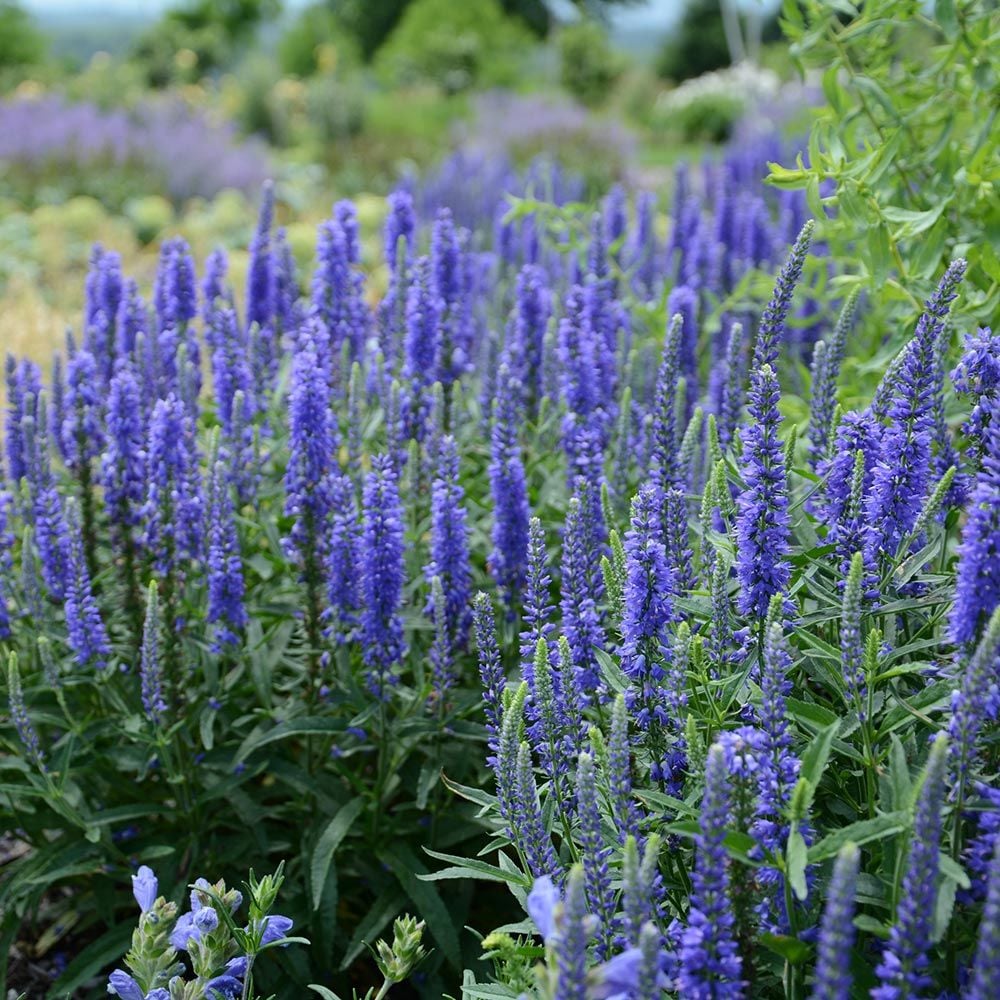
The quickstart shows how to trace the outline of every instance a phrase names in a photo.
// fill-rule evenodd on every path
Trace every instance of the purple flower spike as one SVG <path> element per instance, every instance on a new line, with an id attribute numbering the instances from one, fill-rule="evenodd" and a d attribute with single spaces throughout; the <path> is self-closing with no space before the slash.
<path id="1" fill-rule="evenodd" d="M 777 433 L 781 419 L 777 408 L 780 394 L 777 378 L 768 364 L 752 373 L 749 409 L 754 422 L 743 430 L 742 470 L 745 487 L 737 499 L 738 511 L 736 527 L 737 545 L 737 575 L 740 582 L 739 609 L 742 614 L 763 618 L 767 613 L 772 597 L 785 591 L 790 580 L 788 495 L 782 443 Z"/>
<path id="2" fill-rule="evenodd" d="M 848 844 L 839 853 L 826 894 L 827 899 L 822 922 L 818 947 L 818 956 L 812 1000 L 849 1000 L 852 983 L 850 971 L 851 955 L 855 933 L 852 921 L 855 907 L 854 894 L 859 866 L 860 852 L 855 844 Z"/>
<path id="3" fill-rule="evenodd" d="M 902 883 L 896 918 L 876 972 L 881 984 L 871 992 L 873 1000 L 900 1000 L 921 995 L 933 985 L 927 973 L 932 946 L 932 938 L 942 825 L 947 739 L 942 733 L 933 744 L 916 802 L 907 866 Z"/>
<path id="4" fill-rule="evenodd" d="M 723 844 L 729 815 L 729 786 L 731 779 L 723 748 L 716 743 L 709 751 L 701 813 L 696 860 L 687 926 L 683 933 L 680 949 L 680 973 L 677 986 L 681 995 L 692 1000 L 719 1000 L 743 996 L 742 963 L 733 934 L 734 918 L 728 896 L 729 887 L 728 858 Z"/>

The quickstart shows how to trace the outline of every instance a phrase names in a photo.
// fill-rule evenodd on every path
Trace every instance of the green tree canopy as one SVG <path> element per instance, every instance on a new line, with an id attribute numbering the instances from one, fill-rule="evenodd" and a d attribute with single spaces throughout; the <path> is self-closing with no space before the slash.
<path id="1" fill-rule="evenodd" d="M 43 59 L 46 47 L 44 38 L 30 17 L 15 0 L 0 0 L 0 68 L 23 66 L 38 63 Z"/>

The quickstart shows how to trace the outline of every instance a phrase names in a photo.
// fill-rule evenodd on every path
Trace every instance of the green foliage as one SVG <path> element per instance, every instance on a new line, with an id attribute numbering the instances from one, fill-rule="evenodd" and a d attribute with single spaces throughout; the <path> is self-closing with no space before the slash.
<path id="1" fill-rule="evenodd" d="M 678 83 L 729 66 L 735 57 L 731 52 L 727 40 L 720 0 L 689 0 L 680 22 L 664 43 L 657 59 L 656 68 L 660 76 Z M 773 13 L 765 17 L 764 12 L 751 5 L 740 5 L 729 0 L 734 19 L 734 30 L 739 32 L 753 62 L 760 61 L 761 53 L 757 50 L 761 42 L 767 44 L 780 41 L 782 37 L 777 16 Z"/>
<path id="2" fill-rule="evenodd" d="M 679 82 L 728 66 L 731 60 L 724 29 L 719 0 L 692 0 L 687 5 L 681 21 L 668 38 L 657 60 L 657 72 L 664 78 Z"/>
<path id="3" fill-rule="evenodd" d="M 456 808 L 441 776 L 473 785 L 483 781 L 482 731 L 475 719 L 480 698 L 473 657 L 464 658 L 465 678 L 433 712 L 427 709 L 433 688 L 427 653 L 433 634 L 421 625 L 422 595 L 414 593 L 408 613 L 412 670 L 387 703 L 378 703 L 361 683 L 360 650 L 332 649 L 323 699 L 305 691 L 312 654 L 295 622 L 302 595 L 280 539 L 288 530 L 281 479 L 288 449 L 279 447 L 255 502 L 239 515 L 251 623 L 244 643 L 230 654 L 213 652 L 201 634 L 171 635 L 169 645 L 184 666 L 183 708 L 158 730 L 144 716 L 137 694 L 138 637 L 120 609 L 126 606 L 109 548 L 99 544 L 101 601 L 115 610 L 118 663 L 103 673 L 78 674 L 60 648 L 54 651 L 55 687 L 45 679 L 36 626 L 26 617 L 13 644 L 22 647 L 24 687 L 50 754 L 51 769 L 44 773 L 10 750 L 18 740 L 5 717 L 0 732 L 3 808 L 17 817 L 18 838 L 32 850 L 6 865 L 0 887 L 0 941 L 26 927 L 42 907 L 43 932 L 57 942 L 70 933 L 104 942 L 93 964 L 77 963 L 62 976 L 53 995 L 64 996 L 121 954 L 133 920 L 131 903 L 116 892 L 138 858 L 156 869 L 167 898 L 179 898 L 185 885 L 201 874 L 236 882 L 249 863 L 263 867 L 288 857 L 281 909 L 313 944 L 309 952 L 277 949 L 259 973 L 262 995 L 319 981 L 350 993 L 349 984 L 364 983 L 370 967 L 366 949 L 405 908 L 419 911 L 435 952 L 425 963 L 427 997 L 441 997 L 445 964 L 450 982 L 473 956 L 462 954 L 458 930 L 471 919 L 472 883 L 444 898 L 416 876 L 428 872 L 421 846 L 472 853 L 483 830 L 470 809 Z M 429 499 L 424 488 L 412 530 L 409 575 L 418 580 L 429 519 Z M 176 596 L 179 615 L 191 623 L 200 613 L 204 581 L 193 576 Z M 373 408 L 365 417 L 365 451 L 384 448 L 384 413 Z M 469 460 L 469 482 L 485 482 L 485 454 L 475 453 Z M 284 424 L 283 402 L 266 419 Z M 469 421 L 467 441 L 476 449 L 476 423 Z M 67 896 L 57 890 L 70 881 L 77 889 Z M 211 417 L 203 427 L 203 445 L 209 443 Z M 417 496 L 417 475 L 405 489 Z"/>
<path id="4" fill-rule="evenodd" d="M 388 40 L 408 10 L 421 0 L 328 0 L 340 22 L 356 41 L 365 60 L 370 61 Z M 541 37 L 547 34 L 552 18 L 546 0 L 501 0 L 500 5 L 505 13 L 536 36 Z M 462 2 L 447 4 L 449 12 L 458 13 L 467 5 L 466 0 Z M 476 5 L 470 2 L 469 6 L 475 9 Z"/>
<path id="5" fill-rule="evenodd" d="M 668 129 L 679 136 L 685 142 L 698 142 L 721 143 L 728 139 L 734 127 L 745 112 L 745 104 L 737 95 L 713 92 L 696 96 L 671 109 L 665 123 Z"/>
<path id="6" fill-rule="evenodd" d="M 517 81 L 520 55 L 529 43 L 527 32 L 512 20 L 507 18 L 497 0 L 471 0 L 457 5 L 448 0 L 416 0 L 408 8 L 379 54 L 378 66 L 388 79 L 398 84 L 431 81 L 447 93 L 458 93 L 475 86 L 512 85 Z"/>
<path id="7" fill-rule="evenodd" d="M 577 99 L 590 106 L 596 106 L 606 101 L 612 88 L 624 69 L 623 58 L 610 46 L 605 30 L 593 20 L 582 20 L 559 31 L 558 42 L 561 84 Z"/>
<path id="8" fill-rule="evenodd" d="M 15 0 L 0 0 L 0 70 L 39 63 L 45 55 L 46 46 L 44 38 L 30 17 Z"/>
<path id="9" fill-rule="evenodd" d="M 357 50 L 357 43 L 331 9 L 325 3 L 314 3 L 304 9 L 279 39 L 277 51 L 279 65 L 283 73 L 301 77 L 311 76 L 321 70 L 331 68 L 328 63 L 332 58 L 338 70 L 343 69 L 345 62 L 351 66 L 359 60 L 360 54 Z"/>
<path id="10" fill-rule="evenodd" d="M 134 49 L 134 56 L 145 66 L 149 83 L 155 87 L 163 87 L 174 80 L 196 79 L 202 74 L 230 63 L 261 25 L 279 15 L 282 5 L 280 0 L 194 0 L 167 11 L 163 18 L 140 38 Z"/>
<path id="11" fill-rule="evenodd" d="M 1000 13 L 996 5 L 975 0 L 938 0 L 932 9 L 916 0 L 873 0 L 858 6 L 839 0 L 787 0 L 782 14 L 792 53 L 804 70 L 821 70 L 826 105 L 814 118 L 807 157 L 790 169 L 772 165 L 771 182 L 781 187 L 804 188 L 836 262 L 851 262 L 855 277 L 841 279 L 844 284 L 863 283 L 873 292 L 876 304 L 913 303 L 926 297 L 947 260 L 962 254 L 968 258 L 969 311 L 987 323 L 1000 303 L 1000 134 L 997 124 L 1000 77 Z"/>

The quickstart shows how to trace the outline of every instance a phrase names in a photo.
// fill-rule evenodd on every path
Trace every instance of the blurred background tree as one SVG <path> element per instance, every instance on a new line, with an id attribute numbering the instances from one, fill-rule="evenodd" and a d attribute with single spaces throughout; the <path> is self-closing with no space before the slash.
<path id="1" fill-rule="evenodd" d="M 46 42 L 33 20 L 15 0 L 0 0 L 0 71 L 9 67 L 21 67 L 34 65 L 42 61 L 46 52 Z"/>
<path id="2" fill-rule="evenodd" d="M 576 98 L 586 105 L 593 107 L 603 103 L 610 95 L 615 83 L 625 69 L 625 61 L 621 54 L 613 49 L 603 26 L 590 18 L 584 18 L 577 22 L 567 25 L 560 30 L 558 37 L 561 83 Z"/>
<path id="3" fill-rule="evenodd" d="M 761 45 L 780 41 L 782 34 L 777 12 L 767 12 L 755 5 L 741 14 L 732 0 L 689 0 L 677 28 L 669 35 L 657 58 L 656 69 L 662 78 L 680 82 L 723 68 L 747 58 L 755 62 L 759 59 Z"/>
<path id="4" fill-rule="evenodd" d="M 169 9 L 138 41 L 134 50 L 135 57 L 146 65 L 150 86 L 163 87 L 175 79 L 195 76 L 224 66 L 243 45 L 254 36 L 261 25 L 278 17 L 282 11 L 282 0 L 194 0 Z"/>

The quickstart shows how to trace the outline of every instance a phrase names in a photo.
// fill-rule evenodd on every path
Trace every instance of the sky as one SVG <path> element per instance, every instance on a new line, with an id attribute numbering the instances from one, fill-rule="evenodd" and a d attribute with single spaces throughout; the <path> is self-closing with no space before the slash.
<path id="1" fill-rule="evenodd" d="M 21 0 L 22 6 L 37 14 L 68 13 L 82 10 L 116 12 L 124 14 L 146 14 L 153 16 L 170 6 L 176 4 L 179 0 Z M 616 29 L 626 31 L 647 28 L 660 32 L 665 31 L 676 22 L 685 5 L 685 0 L 639 0 L 633 5 L 626 5 L 613 11 L 613 22 Z M 746 9 L 755 7 L 769 11 L 776 10 L 781 0 L 736 0 L 737 5 Z M 285 0 L 285 9 L 293 9 L 305 6 L 314 0 Z M 571 7 L 569 0 L 553 0 L 552 6 L 556 9 L 563 5 Z"/>
<path id="2" fill-rule="evenodd" d="M 71 12 L 84 7 L 91 10 L 97 9 L 132 14 L 146 13 L 154 15 L 173 4 L 177 0 L 20 0 L 25 8 L 35 13 Z M 622 27 L 635 27 L 653 23 L 671 23 L 684 5 L 684 0 L 646 0 L 629 9 L 624 9 L 616 13 L 615 22 Z M 310 0 L 285 0 L 286 9 L 305 6 Z"/>

